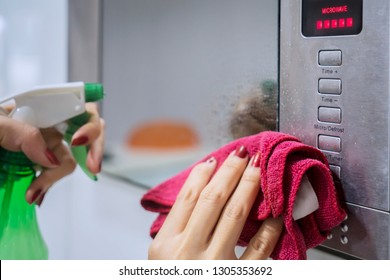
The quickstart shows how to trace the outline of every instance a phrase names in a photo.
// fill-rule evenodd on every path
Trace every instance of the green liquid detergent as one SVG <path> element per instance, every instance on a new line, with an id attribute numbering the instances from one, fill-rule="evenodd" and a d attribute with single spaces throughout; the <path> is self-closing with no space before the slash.
<path id="1" fill-rule="evenodd" d="M 48 259 L 48 250 L 39 228 L 36 215 L 35 204 L 30 205 L 26 201 L 25 197 L 26 191 L 36 176 L 36 172 L 34 169 L 34 164 L 21 152 L 13 152 L 0 148 L 0 260 L 19 260 Z"/>

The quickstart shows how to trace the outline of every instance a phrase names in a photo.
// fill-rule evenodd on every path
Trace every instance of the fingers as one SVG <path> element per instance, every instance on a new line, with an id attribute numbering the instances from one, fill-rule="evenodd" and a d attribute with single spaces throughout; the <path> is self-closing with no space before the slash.
<path id="1" fill-rule="evenodd" d="M 87 145 L 91 144 L 94 140 L 98 138 L 101 132 L 101 124 L 99 115 L 97 105 L 93 103 L 86 103 L 86 109 L 90 116 L 89 119 L 88 123 L 87 123 L 78 129 L 74 134 L 72 138 L 72 145 L 78 146 L 79 145 Z"/>
<path id="2" fill-rule="evenodd" d="M 26 201 L 31 204 L 31 203 L 36 202 L 39 207 L 43 200 L 45 195 L 49 189 L 54 183 L 73 172 L 76 166 L 76 164 L 68 148 L 64 145 L 62 141 L 56 142 L 53 134 L 58 133 L 54 131 L 44 133 L 48 134 L 53 136 L 49 137 L 48 144 L 51 149 L 59 161 L 59 165 L 57 167 L 48 169 L 43 169 L 40 174 L 31 184 L 29 188 L 26 193 Z"/>
<path id="3" fill-rule="evenodd" d="M 77 130 L 73 136 L 71 145 L 74 146 L 85 145 L 89 145 L 89 151 L 87 161 L 87 165 L 90 171 L 95 174 L 100 172 L 101 168 L 101 164 L 103 156 L 104 146 L 104 136 L 105 124 L 104 120 L 100 118 L 98 111 L 98 106 L 94 103 L 87 103 L 86 108 L 89 114 L 90 114 L 90 118 L 88 122 Z"/>
<path id="4" fill-rule="evenodd" d="M 91 143 L 87 159 L 87 166 L 92 173 L 96 174 L 100 172 L 101 170 L 101 166 L 103 158 L 104 149 L 105 131 L 105 123 L 103 119 L 99 119 L 100 123 L 100 128 L 101 132 L 97 139 L 95 141 Z"/>
<path id="5" fill-rule="evenodd" d="M 187 227 L 188 220 L 192 214 L 194 208 L 202 191 L 208 183 L 214 172 L 217 165 L 215 158 L 211 158 L 205 162 L 199 164 L 194 167 L 189 175 L 177 197 L 175 202 L 164 223 L 148 250 L 148 259 L 197 259 L 202 258 L 203 254 L 202 255 L 203 246 L 198 246 L 199 242 L 192 242 L 197 237 L 192 232 L 188 231 L 184 232 Z"/>
<path id="6" fill-rule="evenodd" d="M 194 167 L 183 186 L 175 202 L 162 227 L 149 248 L 149 258 L 156 259 L 237 259 L 234 249 L 260 189 L 260 154 L 256 154 L 248 163 L 248 156 L 244 147 L 240 147 L 229 155 L 217 172 L 213 175 L 217 165 L 215 159 L 211 159 Z M 277 243 L 283 228 L 283 220 L 270 218 L 264 222 L 240 259 L 265 259 L 269 257 Z"/>
<path id="7" fill-rule="evenodd" d="M 217 163 L 214 158 L 211 158 L 205 162 L 199 164 L 193 168 L 191 172 L 179 193 L 174 204 L 159 233 L 158 237 L 163 239 L 167 236 L 180 233 L 184 230 L 202 191 L 209 181 L 216 167 Z"/>
<path id="8" fill-rule="evenodd" d="M 0 116 L 0 146 L 11 151 L 21 151 L 32 161 L 42 166 L 50 168 L 58 166 L 59 162 L 55 155 L 47 146 L 46 142 L 38 129 L 31 126 L 4 116 Z"/>
<path id="9" fill-rule="evenodd" d="M 255 235 L 251 240 L 247 248 L 244 252 L 240 259 L 249 260 L 258 260 L 265 259 L 269 258 L 276 245 L 281 234 L 283 229 L 283 221 L 281 217 L 277 218 L 269 218 L 265 220 L 258 231 Z"/>
<path id="10" fill-rule="evenodd" d="M 234 192 L 231 196 L 224 209 L 212 237 L 211 245 L 215 251 L 221 251 L 225 248 L 228 247 L 233 250 L 238 240 L 260 188 L 260 155 L 258 152 L 250 161 L 248 166 L 244 172 L 238 185 Z"/>
<path id="11" fill-rule="evenodd" d="M 191 233 L 198 242 L 203 243 L 207 242 L 220 216 L 222 210 L 231 194 L 234 190 L 248 162 L 247 152 L 245 148 L 242 146 L 237 148 L 237 150 L 229 155 L 222 165 L 219 170 L 204 189 L 200 195 L 189 221 L 186 229 Z"/>

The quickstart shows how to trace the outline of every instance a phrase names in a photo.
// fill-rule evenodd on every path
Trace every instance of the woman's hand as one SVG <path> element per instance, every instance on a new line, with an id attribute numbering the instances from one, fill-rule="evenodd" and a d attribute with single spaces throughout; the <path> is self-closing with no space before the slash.
<path id="1" fill-rule="evenodd" d="M 230 154 L 218 171 L 212 176 L 217 165 L 216 161 L 213 157 L 206 162 L 199 164 L 193 169 L 180 192 L 165 222 L 149 248 L 149 259 L 237 259 L 235 252 L 235 247 L 256 197 L 260 187 L 259 153 L 248 162 L 247 150 L 242 146 Z M 265 259 L 270 256 L 278 240 L 283 228 L 283 223 L 281 219 L 270 218 L 265 220 L 257 233 L 252 239 L 240 259 Z"/>
<path id="2" fill-rule="evenodd" d="M 47 191 L 56 182 L 74 171 L 76 164 L 71 154 L 69 148 L 63 143 L 63 135 L 53 128 L 45 129 L 40 130 L 27 124 L 0 115 L 0 146 L 11 151 L 22 151 L 32 161 L 42 167 L 41 173 L 31 184 L 26 193 L 26 199 L 28 203 L 36 202 L 37 206 L 41 204 Z M 72 141 L 72 145 L 89 145 L 90 147 L 87 161 L 87 165 L 91 172 L 95 174 L 100 172 L 103 151 L 104 139 L 104 122 L 99 116 L 97 105 L 89 102 L 86 106 L 87 110 L 91 115 L 89 122 L 80 128 L 73 136 Z"/>

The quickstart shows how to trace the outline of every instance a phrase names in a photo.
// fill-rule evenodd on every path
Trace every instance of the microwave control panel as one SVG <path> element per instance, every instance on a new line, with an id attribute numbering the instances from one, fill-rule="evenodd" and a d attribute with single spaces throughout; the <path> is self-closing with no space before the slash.
<path id="1" fill-rule="evenodd" d="M 390 130 L 389 77 L 389 18 L 390 4 L 388 0 L 289 0 L 280 2 L 280 30 L 279 101 L 279 130 L 295 136 L 305 143 L 316 147 L 325 154 L 334 173 L 341 180 L 349 212 L 348 217 L 328 238 L 324 246 L 339 252 L 362 259 L 390 259 L 390 218 L 389 163 Z"/>

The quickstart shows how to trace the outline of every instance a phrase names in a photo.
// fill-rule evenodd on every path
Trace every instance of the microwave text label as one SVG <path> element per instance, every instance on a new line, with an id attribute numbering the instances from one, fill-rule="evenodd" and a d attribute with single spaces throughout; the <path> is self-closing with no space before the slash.
<path id="1" fill-rule="evenodd" d="M 348 5 L 343 5 L 345 6 L 338 6 L 322 8 L 322 14 L 329 14 L 340 13 L 344 13 L 348 12 Z"/>

